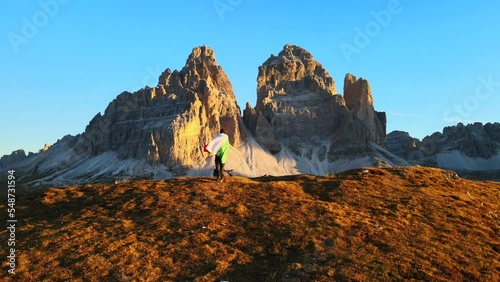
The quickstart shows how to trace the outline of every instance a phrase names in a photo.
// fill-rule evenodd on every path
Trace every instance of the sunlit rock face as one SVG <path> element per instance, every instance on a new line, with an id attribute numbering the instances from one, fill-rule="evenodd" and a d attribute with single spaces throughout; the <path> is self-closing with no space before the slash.
<path id="1" fill-rule="evenodd" d="M 344 83 L 344 96 L 337 93 L 335 81 L 321 64 L 315 60 L 311 54 L 303 48 L 287 44 L 277 57 L 273 55 L 259 67 L 259 72 L 257 80 L 257 103 L 254 109 L 247 103 L 243 118 L 247 127 L 258 142 L 274 154 L 279 152 L 284 148 L 288 149 L 297 155 L 301 155 L 307 146 L 319 148 L 318 154 L 321 160 L 328 156 L 328 161 L 332 161 L 340 155 L 348 155 L 357 152 L 361 154 L 366 153 L 367 145 L 371 142 L 385 146 L 386 124 L 385 113 L 377 113 L 373 107 L 373 99 L 368 81 L 364 79 L 358 79 L 350 73 L 346 75 Z"/>
<path id="2" fill-rule="evenodd" d="M 153 164 L 163 164 L 169 166 L 189 166 L 198 165 L 207 158 L 203 151 L 203 145 L 215 135 L 223 127 L 230 137 L 231 144 L 236 147 L 242 144 L 247 138 L 246 131 L 243 126 L 240 109 L 237 105 L 232 86 L 224 70 L 217 64 L 213 50 L 205 46 L 194 48 L 188 59 L 184 68 L 180 71 L 167 69 L 160 75 L 158 85 L 153 88 L 146 87 L 134 93 L 124 92 L 111 102 L 105 111 L 104 115 L 99 114 L 95 116 L 85 130 L 85 138 L 92 154 L 96 155 L 108 151 L 117 151 L 122 158 L 148 159 Z"/>
<path id="3" fill-rule="evenodd" d="M 99 113 L 90 122 L 82 134 L 63 138 L 51 147 L 24 161 L 19 161 L 16 154 L 8 159 L 8 164 L 16 160 L 23 172 L 23 182 L 44 185 L 67 185 L 71 183 L 87 183 L 128 178 L 164 179 L 179 176 L 211 175 L 213 168 L 213 163 L 208 154 L 203 152 L 203 146 L 224 127 L 233 147 L 226 166 L 239 175 L 253 177 L 268 174 L 282 175 L 303 173 L 323 175 L 355 168 L 373 166 L 383 167 L 408 164 L 403 160 L 393 155 L 378 145 L 385 145 L 385 114 L 374 111 L 372 93 L 367 80 L 347 74 L 344 80 L 344 95 L 338 94 L 334 80 L 322 65 L 304 48 L 287 44 L 277 56 L 273 55 L 259 67 L 257 79 L 257 104 L 253 108 L 248 102 L 242 118 L 230 80 L 222 68 L 217 63 L 213 50 L 205 46 L 194 48 L 181 71 L 166 69 L 159 77 L 158 85 L 151 87 L 147 86 L 137 92 L 123 92 L 110 102 L 103 114 Z"/>

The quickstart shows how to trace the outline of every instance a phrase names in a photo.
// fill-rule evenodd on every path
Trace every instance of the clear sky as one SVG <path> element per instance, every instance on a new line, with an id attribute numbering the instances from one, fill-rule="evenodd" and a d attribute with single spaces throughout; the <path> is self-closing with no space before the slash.
<path id="1" fill-rule="evenodd" d="M 368 79 L 372 87 L 376 110 L 386 112 L 388 118 L 387 131 L 403 130 L 420 139 L 457 122 L 500 122 L 500 1 L 404 0 L 351 1 L 313 0 L 307 1 L 273 0 L 109 1 L 57 0 L 19 1 L 7 0 L 0 3 L 0 156 L 22 148 L 27 152 L 40 150 L 45 143 L 52 144 L 65 135 L 82 133 L 93 116 L 100 112 L 122 91 L 135 91 L 146 85 L 156 86 L 158 77 L 165 68 L 181 69 L 193 47 L 206 45 L 214 49 L 218 62 L 230 77 L 241 109 L 248 100 L 255 106 L 257 69 L 271 54 L 277 55 L 285 44 L 290 43 L 304 47 L 325 67 L 335 80 L 339 93 L 343 93 L 343 80 L 346 72 Z"/>

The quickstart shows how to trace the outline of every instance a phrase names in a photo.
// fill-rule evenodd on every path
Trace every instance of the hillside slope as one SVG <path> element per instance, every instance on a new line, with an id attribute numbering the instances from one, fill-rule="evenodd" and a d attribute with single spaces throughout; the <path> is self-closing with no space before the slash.
<path id="1" fill-rule="evenodd" d="M 325 178 L 306 175 L 256 178 L 228 177 L 221 185 L 210 178 L 181 178 L 164 181 L 146 181 L 78 186 L 61 189 L 54 188 L 17 194 L 18 228 L 16 232 L 18 263 L 15 276 L 7 274 L 5 261 L 0 276 L 1 281 L 306 281 L 384 281 L 393 280 L 456 281 L 500 281 L 500 182 L 476 182 L 457 178 L 454 172 L 430 168 L 406 167 L 398 168 L 356 170 Z M 2 195 L 0 209 L 5 211 L 7 200 Z M 4 228 L 0 233 L 3 239 L 9 236 Z M 1 250 L 1 257 L 7 257 L 5 245 Z"/>

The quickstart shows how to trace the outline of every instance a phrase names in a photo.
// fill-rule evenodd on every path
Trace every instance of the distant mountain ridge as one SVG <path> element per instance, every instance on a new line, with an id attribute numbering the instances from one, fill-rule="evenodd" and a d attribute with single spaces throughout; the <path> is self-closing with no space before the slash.
<path id="1" fill-rule="evenodd" d="M 444 128 L 442 133 L 437 131 L 431 135 L 426 137 L 421 141 L 416 138 L 411 137 L 407 132 L 399 131 L 390 132 L 387 136 L 387 150 L 412 163 L 428 165 L 448 169 L 478 171 L 496 170 L 500 170 L 500 123 L 489 123 L 483 124 L 478 122 L 471 124 L 465 125 L 461 123 L 457 125 Z"/>

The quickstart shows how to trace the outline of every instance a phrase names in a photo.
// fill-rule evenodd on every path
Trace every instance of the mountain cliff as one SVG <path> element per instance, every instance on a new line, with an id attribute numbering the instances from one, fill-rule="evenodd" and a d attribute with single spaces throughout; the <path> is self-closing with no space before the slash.
<path id="1" fill-rule="evenodd" d="M 236 101 L 232 86 L 226 74 L 221 67 L 217 65 L 213 50 L 205 46 L 195 48 L 190 55 L 184 68 L 180 71 L 168 69 L 160 75 L 158 85 L 153 88 L 145 88 L 136 93 L 124 92 L 108 105 L 104 115 L 98 114 L 87 127 L 84 135 L 92 154 L 97 155 L 109 151 L 114 151 L 119 153 L 120 158 L 148 159 L 151 164 L 163 164 L 169 167 L 179 165 L 189 167 L 201 164 L 206 158 L 202 148 L 223 127 L 230 137 L 231 145 L 238 147 L 247 140 L 247 134 L 242 125 L 241 113 Z"/>
<path id="2" fill-rule="evenodd" d="M 460 123 L 457 125 L 444 128 L 442 132 L 436 132 L 420 141 L 411 137 L 407 132 L 393 132 L 387 135 L 388 150 L 402 158 L 414 163 L 435 166 L 443 168 L 461 170 L 500 170 L 500 123 L 489 123 L 485 124 L 479 123 L 465 125 Z"/>
<path id="3" fill-rule="evenodd" d="M 154 87 L 146 87 L 133 93 L 123 92 L 110 102 L 104 113 L 99 113 L 91 120 L 83 133 L 76 136 L 66 136 L 49 148 L 29 157 L 20 152 L 2 159 L 2 169 L 17 168 L 23 184 L 62 185 L 88 182 L 119 181 L 132 178 L 162 179 L 180 176 L 209 175 L 213 167 L 213 158 L 204 153 L 202 148 L 222 127 L 229 134 L 232 147 L 227 166 L 237 174 L 245 176 L 258 176 L 266 174 L 282 175 L 304 173 L 323 175 L 359 167 L 405 165 L 405 161 L 385 150 L 386 114 L 375 112 L 373 105 L 373 97 L 367 80 L 347 74 L 344 81 L 344 96 L 337 93 L 334 79 L 309 52 L 298 46 L 286 45 L 277 57 L 273 55 L 259 67 L 257 82 L 257 105 L 253 109 L 248 102 L 242 116 L 231 82 L 222 67 L 218 65 L 213 50 L 206 46 L 194 48 L 180 71 L 167 69 L 159 75 L 158 84 Z"/>
<path id="4" fill-rule="evenodd" d="M 248 102 L 244 111 L 243 119 L 252 136 L 263 146 L 273 154 L 285 154 L 301 163 L 306 163 L 302 171 L 315 174 L 320 174 L 338 170 L 338 161 L 348 158 L 366 157 L 365 161 L 374 165 L 386 163 L 403 163 L 395 158 L 381 160 L 378 150 L 385 145 L 386 125 L 386 114 L 374 111 L 372 94 L 368 81 L 362 78 L 358 79 L 352 74 L 346 74 L 344 82 L 344 96 L 337 93 L 335 81 L 323 67 L 309 52 L 298 46 L 286 45 L 277 57 L 273 55 L 259 67 L 257 94 L 257 103 L 254 109 Z"/>

